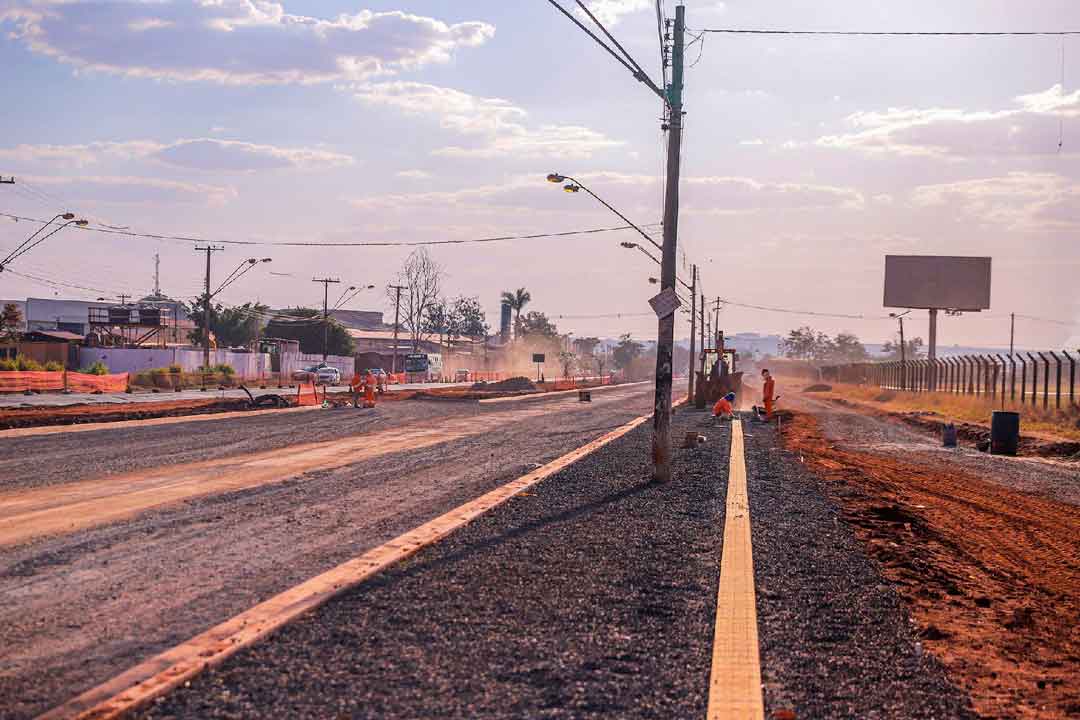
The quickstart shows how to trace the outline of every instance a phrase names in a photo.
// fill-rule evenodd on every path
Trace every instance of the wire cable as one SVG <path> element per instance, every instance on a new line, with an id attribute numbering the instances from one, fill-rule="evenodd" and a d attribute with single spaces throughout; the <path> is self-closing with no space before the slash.
<path id="1" fill-rule="evenodd" d="M 725 298 L 720 298 L 720 302 L 724 305 L 730 305 L 734 307 L 770 312 L 808 316 L 848 319 L 879 319 L 877 318 L 868 318 L 864 315 L 860 315 L 799 310 L 756 305 L 736 302 Z"/>
<path id="2" fill-rule="evenodd" d="M 132 237 L 190 243 L 209 243 L 248 246 L 293 247 L 403 247 L 470 244 L 553 238 L 603 233 L 636 229 L 630 225 L 550 233 L 541 233 L 452 240 L 414 241 L 331 242 L 298 241 L 292 242 L 277 242 L 253 240 L 237 240 L 219 239 L 211 241 L 201 237 L 183 236 L 110 229 L 99 225 L 80 227 L 79 230 Z M 0 212 L 0 217 L 6 217 L 18 221 L 26 221 L 46 224 L 47 220 Z M 662 223 L 649 223 L 641 226 L 645 228 L 656 228 Z"/>
<path id="3" fill-rule="evenodd" d="M 581 0 L 574 0 L 577 4 L 586 14 L 601 30 L 604 34 L 615 46 L 635 69 L 635 77 L 646 85 L 666 101 L 666 95 L 652 80 L 636 61 L 633 57 L 615 38 L 607 29 L 595 16 Z"/>
<path id="4" fill-rule="evenodd" d="M 897 37 L 1000 37 L 1015 36 L 1019 37 L 1036 36 L 1053 36 L 1058 37 L 1080 35 L 1080 30 L 1050 31 L 876 31 L 806 30 L 727 28 L 707 28 L 699 31 L 703 33 L 722 34 L 766 35 L 838 36 Z"/>

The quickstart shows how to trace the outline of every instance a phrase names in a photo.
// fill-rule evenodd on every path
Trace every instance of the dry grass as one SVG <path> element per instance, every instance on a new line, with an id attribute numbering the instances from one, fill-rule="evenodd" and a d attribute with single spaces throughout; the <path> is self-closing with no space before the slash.
<path id="1" fill-rule="evenodd" d="M 835 397 L 867 404 L 886 411 L 899 412 L 931 411 L 951 420 L 989 425 L 992 411 L 1003 409 L 1000 400 L 993 402 L 982 397 L 939 393 L 918 393 L 884 390 L 875 387 L 838 384 L 832 384 L 832 392 L 814 394 L 819 397 Z M 1062 410 L 1053 409 L 1054 398 L 1050 397 L 1051 409 L 1043 410 L 1041 397 L 1037 407 L 1004 401 L 1004 409 L 1019 412 L 1022 418 L 1024 433 L 1029 434 L 1040 434 L 1071 440 L 1080 440 L 1080 406 L 1066 407 L 1067 398 L 1063 399 Z M 797 379 L 791 384 L 799 388 Z"/>

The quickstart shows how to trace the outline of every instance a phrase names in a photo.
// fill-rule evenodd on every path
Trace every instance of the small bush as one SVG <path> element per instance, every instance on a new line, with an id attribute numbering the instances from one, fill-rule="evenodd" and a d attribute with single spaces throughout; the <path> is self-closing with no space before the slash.
<path id="1" fill-rule="evenodd" d="M 63 364 L 57 361 L 47 361 L 44 366 L 45 371 L 54 372 L 62 372 L 64 368 Z"/>
<path id="2" fill-rule="evenodd" d="M 39 371 L 43 370 L 43 366 L 40 363 L 33 359 L 22 355 L 18 355 L 15 361 L 19 371 Z"/>
<path id="3" fill-rule="evenodd" d="M 171 364 L 168 368 L 169 373 L 174 374 L 182 374 L 182 367 L 177 364 Z"/>
<path id="4" fill-rule="evenodd" d="M 148 371 L 150 375 L 154 377 L 163 376 L 169 373 L 168 369 L 163 367 L 153 368 Z"/>
<path id="5" fill-rule="evenodd" d="M 219 372 L 226 377 L 230 377 L 234 375 L 235 371 L 233 367 L 227 364 L 220 364 L 214 367 L 214 371 Z"/>
<path id="6" fill-rule="evenodd" d="M 107 366 L 102 361 L 96 361 L 90 366 L 79 370 L 80 373 L 101 376 L 109 374 Z"/>
<path id="7" fill-rule="evenodd" d="M 17 364 L 14 359 L 0 359 L 0 371 L 15 371 L 18 369 Z"/>

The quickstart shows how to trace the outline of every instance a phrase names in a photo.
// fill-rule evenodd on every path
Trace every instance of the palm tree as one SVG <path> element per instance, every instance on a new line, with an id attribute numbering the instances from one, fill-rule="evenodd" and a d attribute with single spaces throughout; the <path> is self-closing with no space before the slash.
<path id="1" fill-rule="evenodd" d="M 502 302 L 510 306 L 515 311 L 515 339 L 519 337 L 521 333 L 521 329 L 520 316 L 523 309 L 531 300 L 531 294 L 524 288 L 519 288 L 514 292 L 506 291 L 502 292 Z"/>

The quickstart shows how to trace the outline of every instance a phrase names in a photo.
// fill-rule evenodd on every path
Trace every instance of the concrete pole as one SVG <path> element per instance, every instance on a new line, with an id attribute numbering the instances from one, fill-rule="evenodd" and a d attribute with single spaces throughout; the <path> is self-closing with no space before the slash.
<path id="1" fill-rule="evenodd" d="M 697 296 L 697 265 L 692 265 L 692 273 L 691 294 L 692 298 L 690 340 L 689 357 L 689 370 L 688 393 L 691 402 L 693 401 L 695 388 L 696 360 L 696 336 Z"/>

